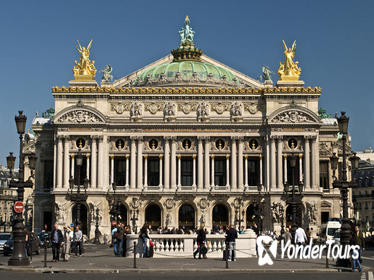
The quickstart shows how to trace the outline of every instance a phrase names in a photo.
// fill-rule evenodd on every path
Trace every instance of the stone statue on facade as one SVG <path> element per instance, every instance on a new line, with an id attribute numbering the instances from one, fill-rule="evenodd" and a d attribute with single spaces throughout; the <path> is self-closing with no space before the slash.
<path id="1" fill-rule="evenodd" d="M 301 69 L 298 65 L 298 61 L 294 61 L 295 54 L 296 48 L 296 41 L 294 41 L 291 48 L 288 48 L 284 40 L 283 41 L 285 59 L 284 64 L 280 62 L 280 66 L 278 70 L 278 73 L 280 77 L 280 81 L 298 81 L 301 73 Z"/>
<path id="2" fill-rule="evenodd" d="M 273 216 L 273 222 L 280 223 L 281 223 L 284 218 L 284 208 L 281 202 L 273 202 L 271 207 Z"/>
<path id="3" fill-rule="evenodd" d="M 241 117 L 243 113 L 243 104 L 240 102 L 236 101 L 231 104 L 230 112 L 232 117 Z"/>
<path id="4" fill-rule="evenodd" d="M 209 104 L 207 102 L 203 101 L 204 102 L 199 103 L 197 107 L 197 116 L 199 120 L 201 120 L 205 119 L 209 117 L 210 109 Z"/>
<path id="5" fill-rule="evenodd" d="M 93 59 L 91 62 L 89 58 L 90 54 L 90 49 L 92 44 L 92 40 L 91 40 L 87 47 L 81 46 L 78 40 L 77 42 L 79 47 L 80 48 L 76 47 L 77 51 L 81 54 L 79 62 L 78 63 L 75 59 L 75 65 L 73 68 L 73 72 L 75 80 L 79 80 L 88 81 L 94 80 L 97 71 L 94 65 L 95 61 Z"/>
<path id="6" fill-rule="evenodd" d="M 164 116 L 167 117 L 172 117 L 176 115 L 176 105 L 175 103 L 167 102 L 164 107 Z"/>
<path id="7" fill-rule="evenodd" d="M 267 81 L 267 83 L 271 82 L 271 83 L 273 82 L 271 78 L 271 74 L 274 74 L 270 69 L 268 66 L 262 66 L 262 74 L 261 79 L 266 83 Z"/>
<path id="8" fill-rule="evenodd" d="M 190 21 L 188 16 L 186 16 L 184 24 L 184 26 L 179 32 L 181 40 L 181 45 L 182 45 L 188 42 L 193 44 L 194 36 L 195 31 L 193 31 L 189 24 L 190 24 Z"/>
<path id="9" fill-rule="evenodd" d="M 143 114 L 143 105 L 142 103 L 134 102 L 136 103 L 132 103 L 130 109 L 130 116 L 132 119 L 136 119 L 141 117 Z"/>
<path id="10" fill-rule="evenodd" d="M 316 207 L 315 202 L 306 202 L 306 215 L 305 215 L 308 220 L 308 223 L 311 224 L 315 224 L 316 222 L 316 214 L 317 210 Z"/>
<path id="11" fill-rule="evenodd" d="M 104 69 L 99 72 L 102 72 L 103 73 L 102 82 L 111 82 L 113 78 L 112 74 L 111 76 L 112 70 L 112 66 L 108 64 L 109 65 L 106 65 Z"/>

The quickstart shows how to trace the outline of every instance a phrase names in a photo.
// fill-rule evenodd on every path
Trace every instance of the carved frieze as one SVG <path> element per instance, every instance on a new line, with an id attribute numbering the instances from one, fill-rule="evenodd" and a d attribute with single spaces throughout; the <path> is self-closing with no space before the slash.
<path id="1" fill-rule="evenodd" d="M 197 117 L 199 121 L 209 120 L 210 108 L 210 104 L 204 101 L 200 103 L 199 103 L 197 107 Z"/>
<path id="2" fill-rule="evenodd" d="M 57 120 L 58 123 L 98 123 L 103 122 L 103 120 L 93 113 L 82 109 L 83 110 L 76 110 L 66 113 Z"/>
<path id="3" fill-rule="evenodd" d="M 145 106 L 145 110 L 150 112 L 150 113 L 154 115 L 155 114 L 160 111 L 162 111 L 162 104 L 160 103 L 153 103 L 155 102 L 147 104 Z"/>
<path id="4" fill-rule="evenodd" d="M 179 104 L 178 106 L 178 110 L 183 112 L 184 114 L 188 114 L 197 109 L 197 105 L 196 104 L 192 104 L 187 102 L 185 103 Z"/>
<path id="5" fill-rule="evenodd" d="M 303 112 L 295 110 L 288 110 L 290 111 L 283 112 L 274 117 L 271 121 L 271 122 L 276 123 L 310 123 L 315 122 L 310 116 Z"/>
<path id="6" fill-rule="evenodd" d="M 258 109 L 258 104 L 257 104 L 253 102 L 249 103 L 244 103 L 244 109 L 248 111 L 250 114 L 254 114 L 258 112 L 259 108 Z"/>
<path id="7" fill-rule="evenodd" d="M 165 120 L 174 120 L 176 116 L 176 104 L 172 102 L 166 102 L 164 106 L 164 111 L 163 109 L 164 115 Z"/>
<path id="8" fill-rule="evenodd" d="M 121 114 L 125 111 L 129 111 L 129 106 L 128 104 L 124 104 L 120 102 L 118 103 L 112 103 L 111 106 L 111 110 L 116 112 L 117 114 Z"/>
<path id="9" fill-rule="evenodd" d="M 229 104 L 218 102 L 220 103 L 212 103 L 212 110 L 216 112 L 218 114 L 223 114 L 224 112 L 229 110 Z"/>

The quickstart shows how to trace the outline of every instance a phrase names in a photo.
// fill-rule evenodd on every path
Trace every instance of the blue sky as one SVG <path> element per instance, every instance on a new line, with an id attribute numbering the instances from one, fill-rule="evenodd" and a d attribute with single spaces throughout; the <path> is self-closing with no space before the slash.
<path id="1" fill-rule="evenodd" d="M 355 151 L 374 145 L 374 119 L 372 86 L 374 63 L 373 11 L 374 1 L 306 1 L 206 1 L 93 1 L 50 1 L 5 1 L 1 2 L 0 21 L 0 80 L 1 84 L 0 125 L 2 134 L 0 140 L 0 164 L 5 164 L 5 157 L 11 150 L 18 154 L 18 144 L 13 116 L 22 108 L 28 116 L 29 125 L 35 113 L 44 111 L 54 104 L 50 87 L 66 85 L 73 77 L 71 69 L 77 56 L 75 49 L 76 39 L 85 44 L 94 39 L 91 54 L 99 71 L 107 64 L 112 64 L 115 79 L 124 76 L 167 54 L 178 45 L 179 40 L 177 31 L 181 28 L 186 14 L 190 15 L 191 25 L 196 32 L 195 42 L 207 55 L 255 78 L 259 76 L 263 64 L 276 71 L 282 58 L 282 38 L 289 44 L 297 40 L 296 58 L 302 68 L 302 78 L 308 86 L 319 86 L 323 89 L 319 104 L 331 113 L 345 110 L 350 117 L 350 130 Z"/>

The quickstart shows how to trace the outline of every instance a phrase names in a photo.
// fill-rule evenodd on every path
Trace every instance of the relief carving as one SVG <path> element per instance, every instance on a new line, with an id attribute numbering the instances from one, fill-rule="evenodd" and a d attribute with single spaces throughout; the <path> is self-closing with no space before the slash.
<path id="1" fill-rule="evenodd" d="M 58 119 L 57 122 L 64 123 L 62 122 L 77 123 L 94 123 L 103 122 L 98 116 L 91 112 L 83 110 L 75 110 L 65 114 Z"/>
<path id="2" fill-rule="evenodd" d="M 291 111 L 284 112 L 280 114 L 273 118 L 271 122 L 276 123 L 307 123 L 314 122 L 314 120 L 308 115 L 302 112 L 294 110 L 289 110 Z"/>

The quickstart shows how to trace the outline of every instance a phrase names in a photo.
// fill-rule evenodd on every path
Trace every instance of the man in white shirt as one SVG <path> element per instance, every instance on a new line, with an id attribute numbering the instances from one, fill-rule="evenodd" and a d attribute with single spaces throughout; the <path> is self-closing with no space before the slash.
<path id="1" fill-rule="evenodd" d="M 299 226 L 296 231 L 295 234 L 295 244 L 305 244 L 307 241 L 307 237 L 305 232 L 304 229 Z"/>

